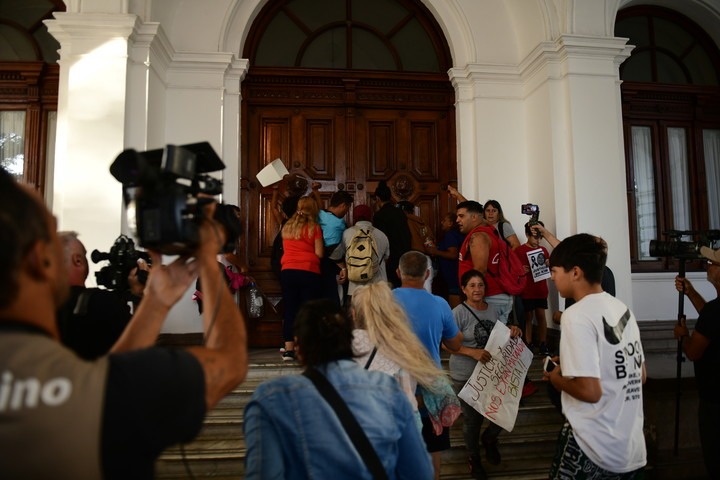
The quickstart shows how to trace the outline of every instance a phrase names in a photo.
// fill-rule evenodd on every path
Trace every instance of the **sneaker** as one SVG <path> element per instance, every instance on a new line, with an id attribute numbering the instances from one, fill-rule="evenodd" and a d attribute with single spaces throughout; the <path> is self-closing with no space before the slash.
<path id="1" fill-rule="evenodd" d="M 489 478 L 481 463 L 480 457 L 476 455 L 468 457 L 468 462 L 470 473 L 473 479 L 480 480 L 485 480 Z"/>
<path id="2" fill-rule="evenodd" d="M 521 397 L 522 398 L 532 395 L 538 391 L 538 388 L 529 380 L 527 380 L 523 387 Z"/>
<path id="3" fill-rule="evenodd" d="M 293 351 L 285 351 L 282 356 L 282 360 L 285 361 L 294 361 L 295 359 L 295 352 Z"/>
<path id="4" fill-rule="evenodd" d="M 488 441 L 483 438 L 481 441 L 483 446 L 485 450 L 485 457 L 488 463 L 492 465 L 499 465 L 501 462 L 501 456 L 497 446 L 498 444 L 497 439 L 490 441 Z"/>
<path id="5" fill-rule="evenodd" d="M 281 347 L 280 345 L 279 352 L 281 353 L 285 353 L 286 350 L 284 345 L 282 345 Z"/>
<path id="6" fill-rule="evenodd" d="M 549 355 L 549 350 L 546 344 L 545 343 L 541 343 L 539 347 L 539 353 L 541 356 L 545 356 Z"/>

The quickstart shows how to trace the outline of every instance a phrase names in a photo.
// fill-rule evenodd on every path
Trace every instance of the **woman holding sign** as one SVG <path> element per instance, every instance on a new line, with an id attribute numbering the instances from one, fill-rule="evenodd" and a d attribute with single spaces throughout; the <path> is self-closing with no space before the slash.
<path id="1" fill-rule="evenodd" d="M 469 270 L 461 277 L 461 290 L 467 300 L 453 309 L 453 315 L 459 329 L 463 334 L 464 338 L 461 348 L 457 353 L 451 355 L 449 366 L 455 392 L 460 391 L 472 374 L 478 361 L 484 364 L 491 360 L 491 353 L 484 349 L 498 318 L 495 308 L 484 301 L 485 291 L 485 279 L 482 273 L 476 270 Z M 480 432 L 484 417 L 464 400 L 460 399 L 461 406 L 464 417 L 463 432 L 465 444 L 469 457 L 469 466 L 471 474 L 475 479 L 486 479 L 487 475 L 481 463 L 480 452 L 480 442 L 484 446 L 486 459 L 492 465 L 500 464 L 501 458 L 497 445 L 497 438 L 502 428 L 491 422 L 481 436 Z M 521 330 L 515 326 L 510 326 L 511 337 L 521 336 Z"/>

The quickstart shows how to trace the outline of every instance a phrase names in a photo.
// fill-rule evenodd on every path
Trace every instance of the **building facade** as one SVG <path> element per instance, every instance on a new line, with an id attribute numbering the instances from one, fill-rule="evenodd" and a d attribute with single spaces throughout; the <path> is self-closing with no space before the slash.
<path id="1" fill-rule="evenodd" d="M 631 266 L 632 218 L 636 210 L 629 208 L 620 67 L 634 50 L 626 38 L 614 36 L 618 11 L 638 4 L 671 8 L 693 21 L 720 46 L 720 2 L 713 0 L 502 0 L 424 0 L 416 2 L 377 1 L 364 4 L 383 13 L 395 3 L 416 4 L 441 34 L 449 66 L 444 72 L 454 98 L 447 111 L 453 117 L 450 126 L 436 136 L 451 136 L 450 147 L 440 150 L 456 171 L 440 180 L 425 178 L 423 167 L 418 169 L 416 190 L 427 184 L 454 182 L 467 198 L 500 200 L 517 232 L 528 219 L 520 213 L 520 204 L 531 202 L 541 206 L 541 220 L 560 238 L 584 231 L 602 236 L 609 243 L 609 265 L 615 273 L 618 297 L 631 306 L 640 321 L 670 320 L 676 317 L 677 295 L 673 285 L 674 270 L 642 271 Z M 257 51 L 249 49 L 250 42 L 258 42 L 261 21 L 272 17 L 267 0 L 72 0 L 43 23 L 60 45 L 57 120 L 53 157 L 45 167 L 45 195 L 63 230 L 78 230 L 89 247 L 109 247 L 125 225 L 120 186 L 108 173 L 108 166 L 123 149 L 145 150 L 208 140 L 226 164 L 222 176 L 225 187 L 224 201 L 242 206 L 259 205 L 264 194 L 253 183 L 258 159 L 247 158 L 257 137 L 248 122 L 254 105 L 243 94 L 243 82 L 252 74 Z M 202 325 L 189 298 L 177 307 L 165 332 L 176 333 L 199 331 Z M 450 204 L 443 188 L 427 197 L 428 215 L 445 212 Z M 263 256 L 269 241 L 263 237 L 248 252 L 250 263 Z M 707 296 L 711 291 L 702 271 L 687 274 Z M 253 221 L 267 225 L 255 206 L 248 214 L 248 232 L 255 232 Z M 323 191 L 339 187 L 331 171 L 324 171 Z M 285 13 L 307 2 L 296 0 L 285 4 Z M 551 309 L 558 308 L 557 294 L 553 294 Z M 365 192 L 372 191 L 372 178 L 368 177 Z M 692 319 L 694 311 L 688 302 L 685 310 Z M 396 75 L 412 77 L 407 70 Z"/>

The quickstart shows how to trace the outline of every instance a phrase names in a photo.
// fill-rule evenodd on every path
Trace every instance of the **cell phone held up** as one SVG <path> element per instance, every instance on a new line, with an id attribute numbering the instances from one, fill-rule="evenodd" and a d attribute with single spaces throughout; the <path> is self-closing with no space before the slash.
<path id="1" fill-rule="evenodd" d="M 553 362 L 550 356 L 547 356 L 544 361 L 544 371 L 548 373 L 549 373 L 558 365 L 554 362 Z"/>
<path id="2" fill-rule="evenodd" d="M 528 203 L 521 205 L 521 213 L 528 215 L 531 217 L 528 224 L 531 227 L 539 223 L 539 218 L 540 210 L 539 206 L 535 204 Z M 535 237 L 539 239 L 540 237 L 540 232 L 536 231 L 534 234 Z"/>

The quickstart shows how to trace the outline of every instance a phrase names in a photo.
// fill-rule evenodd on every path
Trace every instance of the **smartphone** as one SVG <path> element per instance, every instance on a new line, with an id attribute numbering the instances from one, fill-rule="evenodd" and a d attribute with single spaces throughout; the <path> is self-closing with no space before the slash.
<path id="1" fill-rule="evenodd" d="M 525 204 L 521 205 L 521 212 L 522 214 L 531 215 L 538 213 L 539 209 L 539 206 L 534 204 L 528 203 L 529 204 Z"/>
<path id="2" fill-rule="evenodd" d="M 550 356 L 545 357 L 544 366 L 544 371 L 549 373 L 550 372 L 558 365 L 554 362 L 553 362 Z"/>

